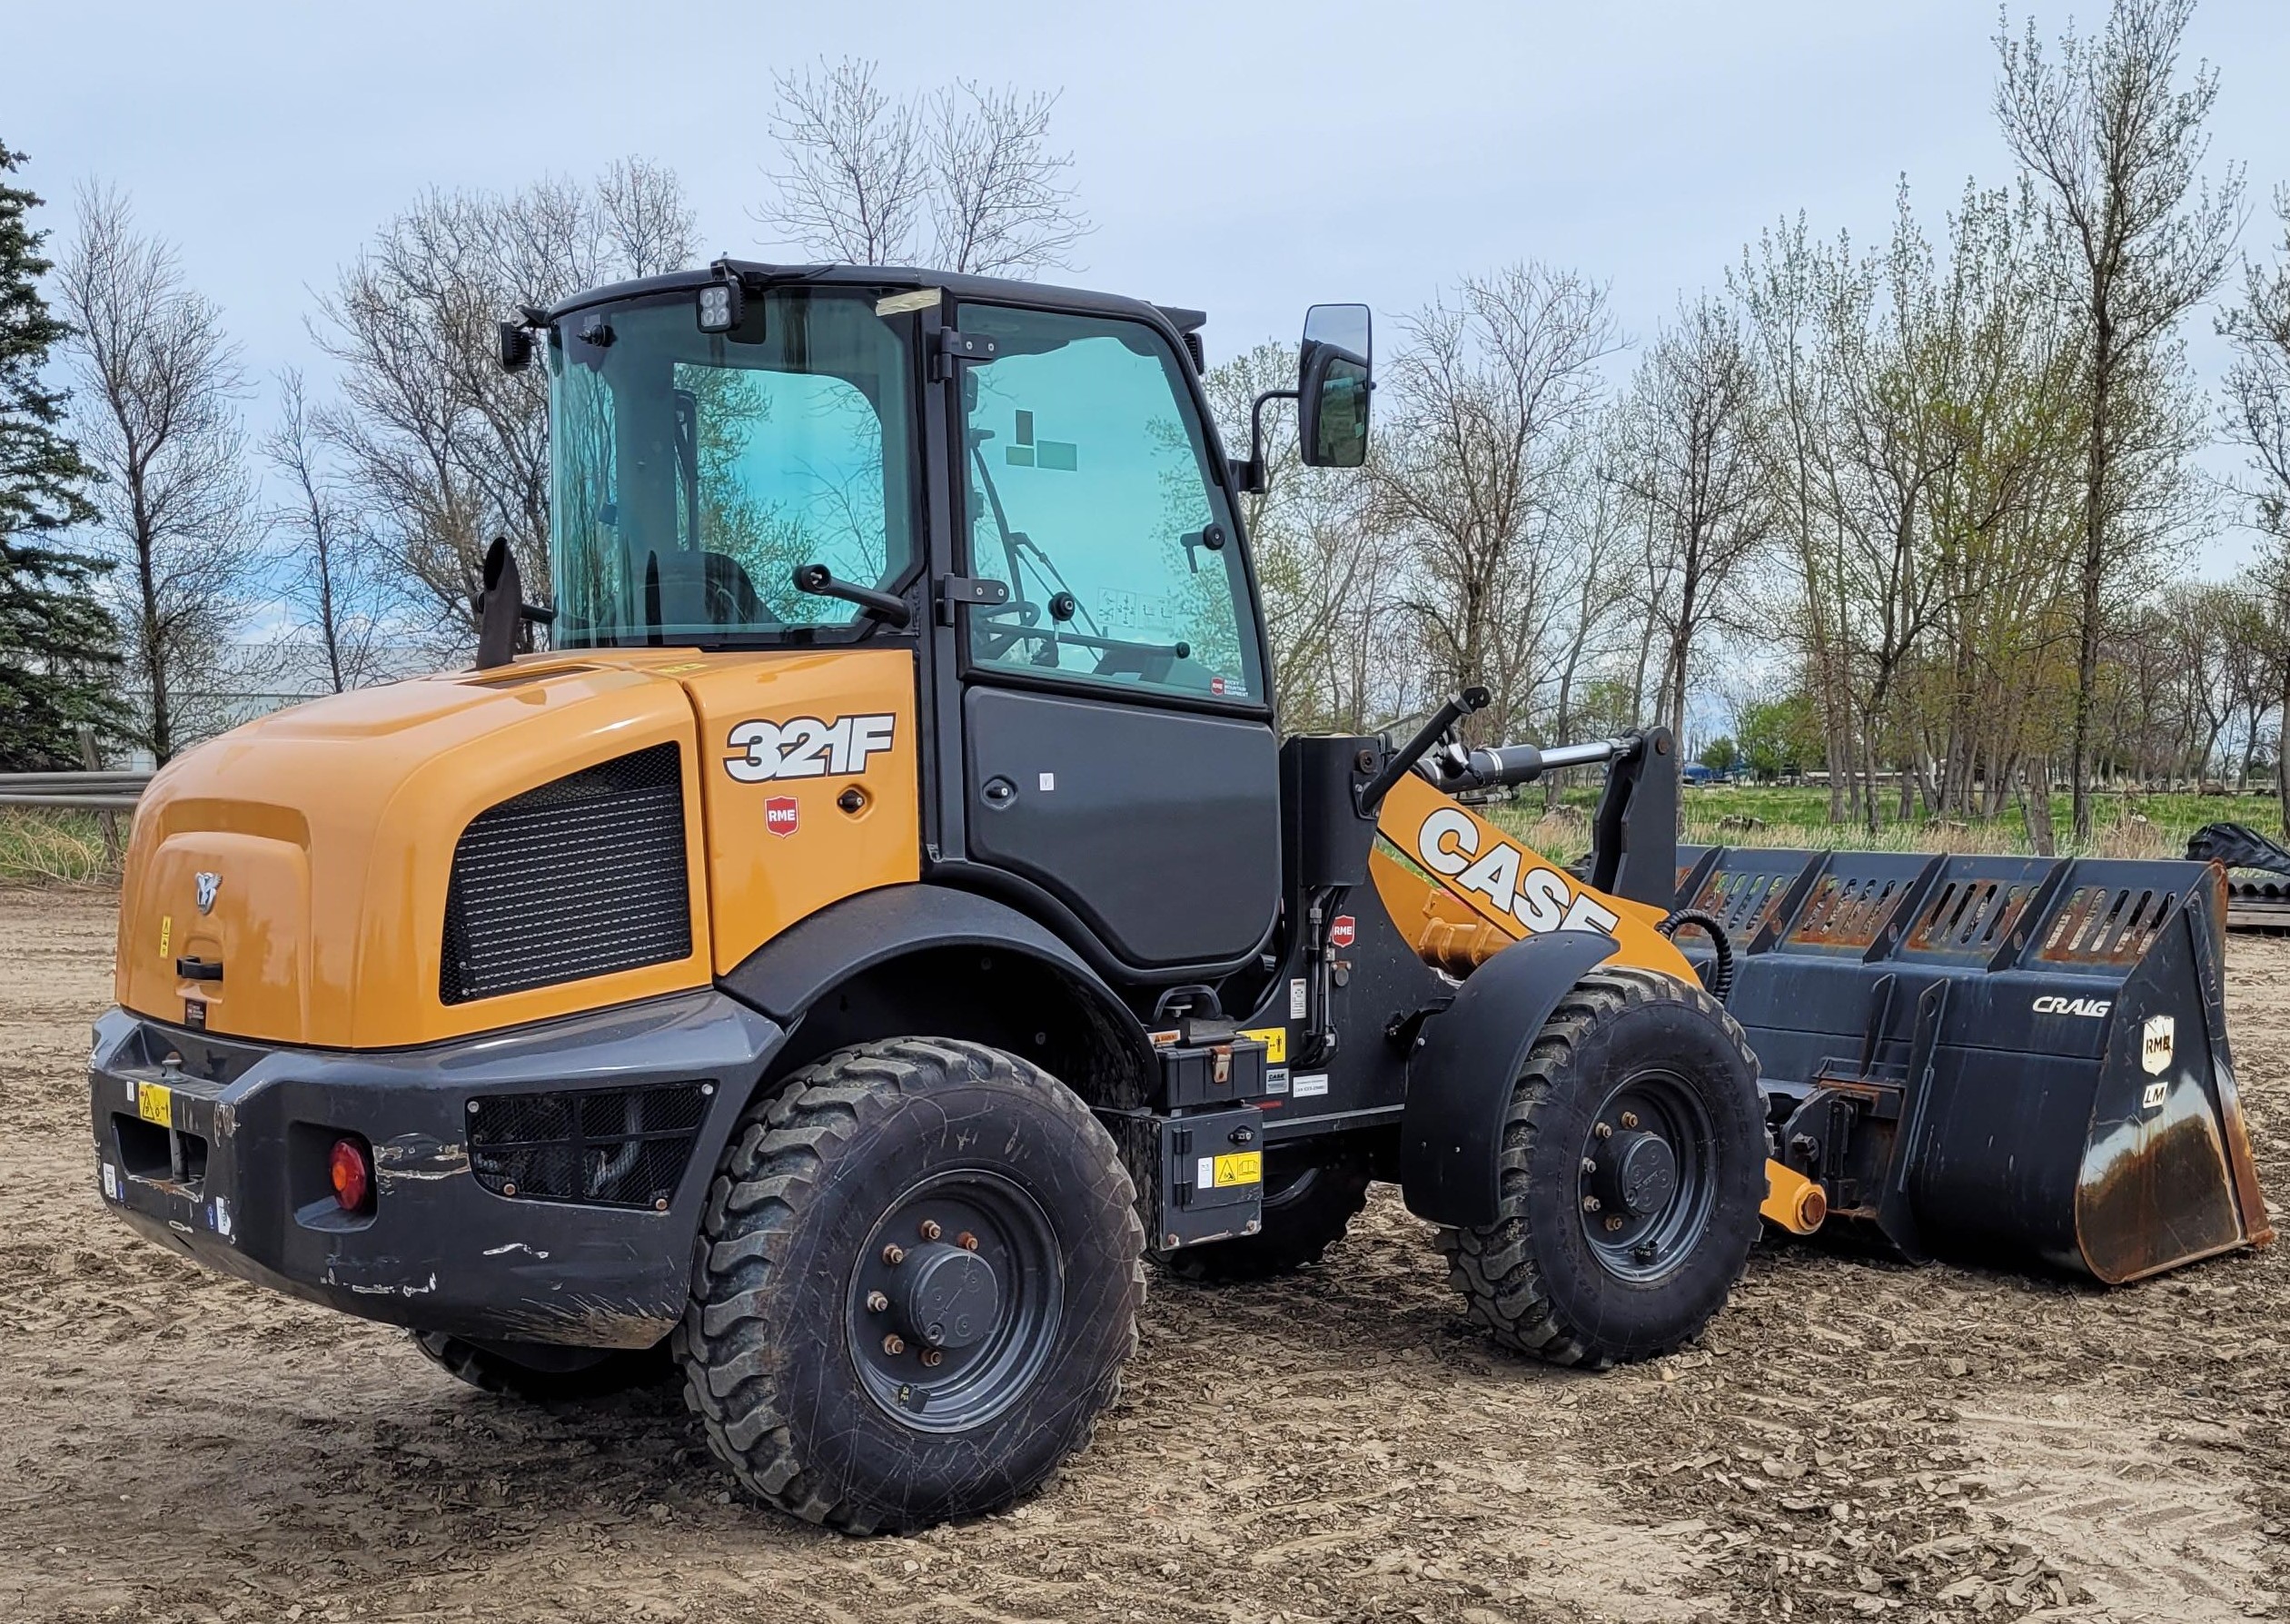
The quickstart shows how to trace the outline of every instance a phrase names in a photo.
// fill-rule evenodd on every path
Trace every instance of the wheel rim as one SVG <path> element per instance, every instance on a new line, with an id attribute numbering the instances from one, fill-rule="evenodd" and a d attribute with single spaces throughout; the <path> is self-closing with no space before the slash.
<path id="1" fill-rule="evenodd" d="M 869 1396 L 894 1419 L 917 1431 L 950 1433 L 980 1425 L 1006 1410 L 1032 1384 L 1054 1344 L 1063 1309 L 1063 1265 L 1054 1227 L 1038 1203 L 1016 1182 L 988 1169 L 941 1171 L 912 1186 L 894 1202 L 871 1232 L 851 1274 L 845 1330 L 851 1360 Z"/>
<path id="2" fill-rule="evenodd" d="M 1700 1095 L 1681 1078 L 1667 1071 L 1647 1071 L 1630 1076 L 1610 1091 L 1594 1114 L 1581 1152 L 1577 1212 L 1590 1251 L 1611 1274 L 1634 1282 L 1657 1280 L 1682 1263 L 1709 1227 L 1719 1187 L 1716 1141 L 1710 1115 Z"/>

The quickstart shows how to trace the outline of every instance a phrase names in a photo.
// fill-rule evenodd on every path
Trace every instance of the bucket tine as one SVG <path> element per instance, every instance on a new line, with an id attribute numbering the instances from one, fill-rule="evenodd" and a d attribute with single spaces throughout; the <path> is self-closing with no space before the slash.
<path id="1" fill-rule="evenodd" d="M 2217 869 L 2194 863 L 1759 850 L 1681 848 L 1680 903 L 1717 915 L 1734 939 L 1738 965 L 1730 1006 L 1759 1055 L 1778 1161 L 1823 1186 L 1833 1226 L 1859 1231 L 1903 1256 L 2053 1266 L 2117 1283 L 2272 1238 L 2240 1108 L 2224 1019 L 2222 952 L 2226 890 Z"/>

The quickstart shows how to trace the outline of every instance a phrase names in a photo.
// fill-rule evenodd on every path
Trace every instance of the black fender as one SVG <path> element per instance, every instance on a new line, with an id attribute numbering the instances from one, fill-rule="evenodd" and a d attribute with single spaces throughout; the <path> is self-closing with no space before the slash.
<path id="1" fill-rule="evenodd" d="M 1086 1035 L 1068 1045 L 1063 1076 L 1094 1104 L 1125 1103 L 1094 1096 L 1118 1094 L 1115 1073 L 1142 1082 L 1158 1073 L 1150 1040 L 1136 1015 L 1077 953 L 1046 927 L 1005 903 L 968 892 L 917 881 L 871 889 L 840 900 L 783 930 L 719 980 L 723 991 L 791 1029 L 827 996 L 871 975 L 878 984 L 903 960 L 933 954 L 932 965 L 944 966 L 947 949 L 967 949 L 1006 965 L 977 990 L 978 1017 L 1003 1016 L 1014 1025 L 1033 1025 L 1032 1011 L 987 1007 L 1012 999 L 996 996 L 993 983 L 1007 983 L 1011 958 L 1041 973 L 1074 1006 Z M 934 1034 L 996 1042 L 996 1035 L 981 1030 Z"/>
<path id="2" fill-rule="evenodd" d="M 1504 1123 L 1531 1046 L 1562 998 L 1582 976 L 1617 952 L 1616 940 L 1602 932 L 1571 930 L 1530 936 L 1499 951 L 1467 976 L 1452 1005 L 1427 1021 L 1409 1061 L 1401 1146 L 1402 1184 L 1407 1208 L 1423 1219 L 1460 1228 L 1483 1227 L 1498 1217 L 1500 1165 Z"/>

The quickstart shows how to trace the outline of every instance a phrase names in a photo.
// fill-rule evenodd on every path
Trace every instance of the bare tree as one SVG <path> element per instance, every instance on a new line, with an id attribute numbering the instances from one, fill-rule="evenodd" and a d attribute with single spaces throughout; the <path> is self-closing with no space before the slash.
<path id="1" fill-rule="evenodd" d="M 1375 522 L 1400 539 L 1415 564 L 1409 605 L 1434 682 L 1445 688 L 1483 681 L 1494 700 L 1468 724 L 1474 741 L 1517 736 L 1532 710 L 1539 658 L 1572 602 L 1569 582 L 1552 569 L 1555 550 L 1542 544 L 1553 528 L 1564 451 L 1594 413 L 1601 392 L 1597 363 L 1620 344 L 1605 288 L 1573 273 L 1529 262 L 1463 281 L 1455 292 L 1403 321 L 1403 341 L 1387 384 L 1393 404 L 1372 471 Z"/>
<path id="2" fill-rule="evenodd" d="M 1850 248 L 1841 241 L 1833 251 L 1812 240 L 1801 215 L 1761 234 L 1754 260 L 1746 248 L 1740 268 L 1729 275 L 1729 289 L 1742 309 L 1762 382 L 1759 450 L 1776 503 L 1776 518 L 1795 555 L 1789 569 L 1808 685 L 1824 733 L 1830 822 L 1841 822 L 1859 804 L 1849 655 L 1843 528 L 1832 519 L 1839 475 L 1833 449 L 1840 371 L 1831 363 L 1836 333 L 1859 309 L 1855 279 L 1839 272 L 1851 263 Z"/>
<path id="3" fill-rule="evenodd" d="M 128 201 L 114 191 L 89 187 L 79 197 L 77 233 L 56 271 L 59 302 L 74 331 L 66 350 L 80 386 L 74 400 L 74 426 L 84 452 L 105 478 L 94 492 L 100 542 L 118 566 L 104 581 L 125 639 L 124 665 L 133 677 L 131 738 L 163 765 L 213 721 L 211 701 L 259 566 L 248 531 L 253 496 L 237 402 L 245 384 L 238 351 L 223 332 L 219 307 L 188 285 L 171 245 L 136 232 Z"/>
<path id="4" fill-rule="evenodd" d="M 937 262 L 947 269 L 983 275 L 1025 275 L 1069 264 L 1070 251 L 1091 228 L 1076 203 L 1070 155 L 1051 151 L 1047 130 L 1057 95 L 983 86 L 961 80 L 932 97 L 927 124 L 934 185 L 930 199 Z"/>
<path id="5" fill-rule="evenodd" d="M 315 339 L 342 367 L 341 403 L 314 415 L 313 424 L 345 468 L 347 498 L 378 520 L 378 535 L 444 652 L 463 648 L 474 630 L 471 604 L 480 584 L 483 552 L 495 534 L 508 535 L 530 590 L 548 589 L 550 506 L 546 379 L 540 368 L 507 375 L 495 363 L 494 323 L 525 305 L 545 307 L 595 283 L 672 270 L 695 256 L 696 226 L 672 172 L 628 159 L 588 186 L 547 180 L 511 195 L 433 193 L 389 223 L 322 303 Z"/>
<path id="6" fill-rule="evenodd" d="M 1391 616 L 1401 585 L 1402 561 L 1392 540 L 1370 521 L 1365 480 L 1357 470 L 1306 468 L 1299 454 L 1293 413 L 1265 414 L 1264 490 L 1240 499 L 1241 512 L 1258 579 L 1274 659 L 1274 685 L 1285 728 L 1296 731 L 1368 731 L 1411 709 L 1418 698 L 1413 666 Z M 1252 403 L 1265 391 L 1294 387 L 1298 353 L 1287 343 L 1266 342 L 1211 370 L 1204 380 L 1225 446 L 1247 445 Z"/>
<path id="7" fill-rule="evenodd" d="M 2245 490 L 2253 520 L 2271 543 L 2252 578 L 2268 608 L 2265 624 L 2274 643 L 2275 667 L 2284 686 L 2275 698 L 2290 737 L 2290 187 L 2276 190 L 2273 203 L 2282 235 L 2272 262 L 2245 262 L 2242 301 L 2220 318 L 2219 330 L 2233 343 L 2235 354 L 2226 377 L 2225 421 L 2227 435 L 2248 452 L 2255 483 Z M 2290 747 L 2276 750 L 2276 787 L 2285 831 L 2290 829 Z"/>
<path id="8" fill-rule="evenodd" d="M 931 179 L 922 121 L 914 107 L 878 87 L 876 63 L 848 57 L 813 71 L 774 74 L 777 102 L 771 130 L 782 151 L 786 167 L 768 175 L 774 195 L 755 213 L 803 252 L 858 264 L 891 264 L 912 259 L 918 230 L 927 216 Z"/>
<path id="9" fill-rule="evenodd" d="M 1091 228 L 1071 184 L 1072 157 L 1049 145 L 1049 127 L 1057 95 L 958 81 L 920 97 L 897 97 L 881 87 L 875 62 L 848 57 L 798 74 L 774 74 L 777 104 L 772 128 L 783 152 L 783 167 L 768 173 L 772 193 L 754 216 L 802 253 L 857 264 L 904 264 L 927 257 L 940 269 L 985 275 L 1026 275 L 1066 264 L 1068 253 Z"/>
<path id="10" fill-rule="evenodd" d="M 2078 639 L 2070 763 L 2075 836 L 2087 841 L 2092 832 L 2090 770 L 2100 646 L 2111 579 L 2135 544 L 2126 529 L 2125 397 L 2134 371 L 2158 368 L 2178 322 L 2216 287 L 2227 266 L 2239 223 L 2242 174 L 2231 167 L 2215 188 L 2197 177 L 2208 148 L 2204 125 L 2217 92 L 2216 72 L 2204 64 L 2182 84 L 2177 62 L 2196 0 L 2116 0 L 2097 40 L 2064 34 L 2055 56 L 2046 52 L 2031 17 L 2023 39 L 1998 32 L 2001 73 L 1995 109 L 2013 153 L 2045 187 L 2061 242 L 2062 285 L 2087 323 L 2083 390 L 2086 435 L 2082 540 L 2077 559 Z"/>
<path id="11" fill-rule="evenodd" d="M 290 369 L 280 375 L 281 416 L 276 427 L 262 441 L 261 450 L 290 492 L 289 500 L 268 516 L 273 536 L 284 543 L 285 598 L 304 632 L 317 643 L 332 691 L 341 692 L 373 679 L 379 671 L 386 589 L 368 518 L 322 463 L 322 450 L 301 372 Z"/>
<path id="12" fill-rule="evenodd" d="M 1730 305 L 1708 296 L 1682 307 L 1676 323 L 1663 331 L 1640 366 L 1623 418 L 1625 441 L 1613 465 L 1641 515 L 1646 549 L 1644 611 L 1661 639 L 1655 718 L 1682 737 L 1694 649 L 1703 629 L 1736 619 L 1729 600 L 1753 558 L 1778 529 L 1771 491 L 1764 477 L 1757 440 L 1760 402 L 1758 376 L 1739 317 Z"/>

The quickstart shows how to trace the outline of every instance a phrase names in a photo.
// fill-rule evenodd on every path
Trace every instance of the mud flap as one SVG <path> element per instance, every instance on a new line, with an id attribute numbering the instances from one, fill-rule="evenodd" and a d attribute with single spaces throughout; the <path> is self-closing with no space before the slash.
<path id="1" fill-rule="evenodd" d="M 1859 1230 L 1905 1257 L 2051 1265 L 2115 1284 L 2272 1238 L 2235 1085 L 2223 1009 L 2224 885 L 2216 868 L 2192 863 L 1683 848 L 1679 902 L 1719 916 L 1736 945 L 1737 977 L 1729 1005 L 1760 1057 L 1779 1160 L 1823 1187 L 1833 1229 Z"/>
<path id="2" fill-rule="evenodd" d="M 1408 1065 L 1408 1084 L 1403 1124 L 1402 1181 L 1406 1206 L 1419 1217 L 1461 1228 L 1484 1227 L 1497 1219 L 1502 1137 L 1512 1094 L 1531 1047 L 1561 999 L 1583 975 L 1616 953 L 1618 943 L 1603 932 L 1560 930 L 1526 937 L 1495 953 L 1465 981 L 1452 1005 L 1427 1020 Z"/>

